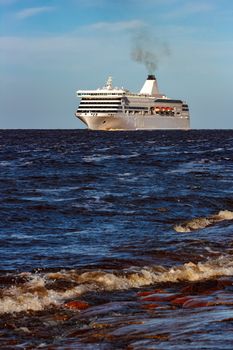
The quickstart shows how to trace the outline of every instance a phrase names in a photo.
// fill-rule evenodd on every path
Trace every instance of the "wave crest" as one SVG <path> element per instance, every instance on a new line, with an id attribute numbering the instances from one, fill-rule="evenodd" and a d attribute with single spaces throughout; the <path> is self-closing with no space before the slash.
<path id="1" fill-rule="evenodd" d="M 178 232 L 190 232 L 196 230 L 202 229 L 219 222 L 226 220 L 233 220 L 233 211 L 223 210 L 218 212 L 218 214 L 212 216 L 200 218 L 196 218 L 186 221 L 183 223 L 174 226 L 174 230 Z"/>
<path id="2" fill-rule="evenodd" d="M 166 268 L 158 266 L 139 268 L 134 267 L 120 272 L 108 272 L 102 270 L 83 272 L 72 270 L 68 271 L 64 270 L 54 273 L 47 273 L 39 275 L 35 274 L 31 274 L 29 281 L 22 285 L 4 289 L 2 290 L 0 302 L 0 314 L 33 310 L 38 311 L 52 306 L 61 307 L 68 300 L 72 298 L 76 298 L 87 292 L 115 291 L 125 289 L 138 288 L 149 285 L 166 282 L 195 281 L 199 281 L 221 276 L 229 276 L 233 275 L 233 260 L 227 257 L 220 257 L 220 258 L 197 263 L 188 262 L 183 265 Z M 74 287 L 62 290 L 51 289 L 51 282 L 55 281 L 60 279 L 67 281 L 73 280 L 78 284 Z M 45 286 L 50 283 L 50 288 Z"/>

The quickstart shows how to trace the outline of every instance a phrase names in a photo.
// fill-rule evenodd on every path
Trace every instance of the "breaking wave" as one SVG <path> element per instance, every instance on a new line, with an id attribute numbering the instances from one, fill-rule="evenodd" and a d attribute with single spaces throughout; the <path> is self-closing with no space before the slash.
<path id="1" fill-rule="evenodd" d="M 223 210 L 218 212 L 218 214 L 212 216 L 197 218 L 192 219 L 180 224 L 174 226 L 174 230 L 178 232 L 190 232 L 196 230 L 202 229 L 215 224 L 216 223 L 226 220 L 233 220 L 233 211 Z"/>
<path id="2" fill-rule="evenodd" d="M 6 288 L 1 290 L 0 307 L 0 314 L 7 313 L 13 313 L 32 310 L 35 311 L 43 310 L 49 307 L 63 307 L 65 302 L 70 299 L 78 297 L 88 292 L 94 292 L 124 290 L 151 285 L 156 283 L 190 281 L 194 282 L 214 278 L 221 276 L 229 276 L 233 275 L 233 261 L 230 257 L 222 256 L 217 259 L 204 262 L 195 263 L 189 262 L 182 265 L 169 268 L 165 268 L 161 266 L 146 267 L 142 268 L 133 267 L 122 271 L 112 272 L 101 270 L 82 272 L 75 270 L 63 270 L 53 273 L 36 274 L 28 273 L 26 282 Z M 72 282 L 72 287 L 62 288 L 55 287 L 60 282 L 65 285 Z"/>

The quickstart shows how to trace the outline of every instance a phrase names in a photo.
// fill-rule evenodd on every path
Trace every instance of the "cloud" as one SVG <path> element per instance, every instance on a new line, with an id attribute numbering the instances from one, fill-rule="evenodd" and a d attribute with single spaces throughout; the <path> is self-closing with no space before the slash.
<path id="1" fill-rule="evenodd" d="M 39 37 L 28 37 L 0 36 L 0 45 L 1 59 L 4 54 L 8 57 L 10 61 L 16 62 L 22 57 L 26 58 L 29 55 L 36 55 L 40 54 L 42 58 L 44 54 L 52 53 L 55 57 L 58 52 L 66 52 L 66 50 L 73 52 L 83 45 L 86 39 L 79 39 L 75 37 L 66 35 L 68 36 L 61 36 Z"/>
<path id="2" fill-rule="evenodd" d="M 85 66 L 87 60 L 87 54 L 91 52 L 91 57 L 95 56 L 95 60 L 97 60 L 97 56 L 102 57 L 103 52 L 106 56 L 110 47 L 111 52 L 117 45 L 113 44 L 113 39 L 106 46 L 106 38 L 100 38 L 96 41 L 96 37 L 79 37 L 70 33 L 69 35 L 60 36 L 32 37 L 9 37 L 11 36 L 0 37 L 0 71 L 1 69 L 1 64 L 5 70 L 9 67 L 19 67 L 20 70 L 26 69 L 27 71 L 30 67 L 35 71 L 49 67 L 55 70 L 55 66 L 60 66 L 64 69 L 68 67 L 72 64 L 80 65 L 81 60 Z M 93 58 L 90 59 L 94 62 Z"/>
<path id="3" fill-rule="evenodd" d="M 213 4 L 203 2 L 199 3 L 200 2 L 197 2 L 193 3 L 189 3 L 182 7 L 173 11 L 166 13 L 165 17 L 168 18 L 175 18 L 193 15 L 198 14 L 211 12 L 214 8 Z"/>
<path id="4" fill-rule="evenodd" d="M 145 26 L 145 24 L 140 20 L 132 20 L 128 21 L 110 22 L 98 22 L 85 27 L 85 29 L 94 30 L 114 31 L 116 32 L 117 31 L 131 30 L 141 28 Z"/>
<path id="5" fill-rule="evenodd" d="M 78 5 L 79 7 L 96 8 L 102 8 L 106 6 L 107 5 L 109 5 L 110 1 L 108 0 L 72 0 L 72 3 Z"/>
<path id="6" fill-rule="evenodd" d="M 56 9 L 54 8 L 56 7 L 48 6 L 43 6 L 45 7 L 40 7 L 26 8 L 16 13 L 15 16 L 16 18 L 21 20 L 37 15 L 44 13 L 50 12 Z"/>

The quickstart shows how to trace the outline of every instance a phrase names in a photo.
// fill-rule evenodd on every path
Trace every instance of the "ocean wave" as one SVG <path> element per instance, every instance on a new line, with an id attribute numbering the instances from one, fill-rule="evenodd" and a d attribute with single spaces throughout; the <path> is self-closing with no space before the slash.
<path id="1" fill-rule="evenodd" d="M 63 270 L 56 272 L 39 274 L 27 273 L 27 282 L 17 285 L 1 289 L 0 306 L 0 314 L 7 313 L 14 313 L 31 310 L 38 311 L 51 307 L 64 307 L 64 303 L 68 300 L 78 297 L 88 292 L 115 291 L 120 290 L 127 290 L 152 285 L 158 283 L 170 282 L 175 283 L 183 281 L 199 281 L 206 280 L 222 276 L 233 276 L 233 261 L 230 257 L 224 256 L 203 262 L 195 263 L 189 262 L 179 266 L 174 266 L 170 268 L 165 268 L 161 266 L 155 266 L 140 268 L 134 267 L 120 271 L 108 271 L 100 270 L 83 272 L 76 270 Z M 67 288 L 56 288 L 56 284 L 59 284 L 59 280 Z"/>
<path id="2" fill-rule="evenodd" d="M 125 159 L 134 158 L 139 156 L 141 155 L 137 152 L 133 152 L 129 154 L 120 154 L 122 155 L 116 154 L 105 155 L 99 154 L 94 154 L 91 156 L 84 156 L 83 159 L 84 161 L 89 163 L 90 162 L 99 162 L 112 159 Z"/>
<path id="3" fill-rule="evenodd" d="M 220 211 L 216 214 L 211 216 L 196 218 L 186 221 L 180 224 L 174 226 L 174 230 L 178 232 L 190 232 L 196 230 L 202 229 L 215 224 L 216 223 L 226 220 L 233 220 L 233 212 L 228 210 L 223 210 L 221 211 Z"/>

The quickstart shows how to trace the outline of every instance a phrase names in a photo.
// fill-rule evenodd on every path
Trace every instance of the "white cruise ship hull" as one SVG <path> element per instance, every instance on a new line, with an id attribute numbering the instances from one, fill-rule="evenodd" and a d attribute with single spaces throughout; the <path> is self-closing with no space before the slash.
<path id="1" fill-rule="evenodd" d="M 142 130 L 181 129 L 186 130 L 190 128 L 189 108 L 186 102 L 176 99 L 169 98 L 163 94 L 159 93 L 157 81 L 154 75 L 148 75 L 147 79 L 139 93 L 132 93 L 128 90 L 121 88 L 112 88 L 112 80 L 110 76 L 105 87 L 94 90 L 78 90 L 76 95 L 82 99 L 75 114 L 89 129 L 94 130 Z"/>
<path id="2" fill-rule="evenodd" d="M 124 114 L 120 114 L 110 115 L 87 115 L 83 116 L 76 114 L 77 117 L 87 125 L 88 129 L 95 130 L 107 130 L 105 131 L 114 130 L 142 130 L 165 129 L 182 129 L 186 130 L 190 129 L 190 125 L 189 118 L 185 117 L 165 116 L 150 115 L 146 116 L 138 115 L 132 115 L 128 116 Z"/>

